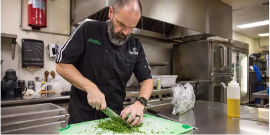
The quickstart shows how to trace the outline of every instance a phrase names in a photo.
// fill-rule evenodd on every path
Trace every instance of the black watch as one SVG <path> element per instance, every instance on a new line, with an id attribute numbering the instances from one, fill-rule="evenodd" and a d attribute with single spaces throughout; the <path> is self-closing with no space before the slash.
<path id="1" fill-rule="evenodd" d="M 148 101 L 146 101 L 148 100 L 143 97 L 140 97 L 136 100 L 138 101 L 144 105 L 145 106 L 146 106 Z"/>

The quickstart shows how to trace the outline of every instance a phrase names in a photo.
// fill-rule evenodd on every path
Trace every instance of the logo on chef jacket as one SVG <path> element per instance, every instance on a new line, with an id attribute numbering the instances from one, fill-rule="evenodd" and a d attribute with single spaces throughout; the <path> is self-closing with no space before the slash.
<path id="1" fill-rule="evenodd" d="M 88 40 L 87 38 L 87 41 L 95 44 L 99 44 L 97 45 L 102 44 L 97 40 L 89 38 Z"/>
<path id="2" fill-rule="evenodd" d="M 135 47 L 131 50 L 129 50 L 129 53 L 132 55 L 138 55 L 138 52 L 136 48 Z"/>

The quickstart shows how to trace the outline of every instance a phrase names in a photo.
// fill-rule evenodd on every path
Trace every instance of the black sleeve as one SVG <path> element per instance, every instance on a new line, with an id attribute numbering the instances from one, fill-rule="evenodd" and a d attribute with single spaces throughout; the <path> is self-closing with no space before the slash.
<path id="1" fill-rule="evenodd" d="M 139 82 L 143 82 L 143 81 L 148 79 L 152 79 L 151 70 L 151 69 L 148 62 L 143 48 L 139 40 L 137 40 L 137 44 L 138 42 L 141 48 L 138 54 L 138 56 L 135 66 L 134 72 L 135 76 Z"/>
<path id="2" fill-rule="evenodd" d="M 61 63 L 72 64 L 75 66 L 76 64 L 83 55 L 84 54 L 84 50 L 86 41 L 86 36 L 85 34 L 87 22 L 86 22 L 82 24 L 78 26 L 78 27 L 72 34 L 58 52 L 58 57 L 57 55 L 56 63 Z"/>

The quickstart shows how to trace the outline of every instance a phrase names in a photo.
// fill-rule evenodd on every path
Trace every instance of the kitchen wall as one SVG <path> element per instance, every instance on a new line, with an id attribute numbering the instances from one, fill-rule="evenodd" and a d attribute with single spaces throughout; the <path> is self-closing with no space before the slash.
<path id="1" fill-rule="evenodd" d="M 258 38 L 259 42 L 260 47 L 265 46 L 269 46 L 269 36 L 268 38 L 263 38 L 259 39 Z"/>
<path id="2" fill-rule="evenodd" d="M 15 59 L 12 61 L 11 52 L 11 46 L 9 45 L 10 41 L 8 39 L 2 38 L 1 43 L 1 59 L 4 61 L 1 67 L 1 77 L 3 77 L 7 69 L 15 69 L 17 73 L 17 76 L 24 80 L 33 80 L 37 76 L 43 78 L 43 75 L 46 70 L 50 71 L 55 70 L 55 60 L 50 60 L 48 55 L 47 46 L 49 44 L 56 44 L 61 45 L 67 40 L 68 36 L 40 33 L 34 32 L 28 31 L 30 32 L 23 31 L 19 29 L 20 9 L 20 0 L 1 0 L 1 29 L 2 29 L 1 33 L 16 34 L 17 36 L 17 43 L 15 55 Z M 70 6 L 69 1 L 65 0 L 47 0 L 47 28 L 41 29 L 42 31 L 53 32 L 64 34 L 69 34 L 70 29 L 69 25 L 70 21 L 69 18 L 70 10 Z M 44 68 L 33 71 L 28 71 L 30 70 L 21 67 L 21 38 L 27 38 L 43 40 L 44 42 Z M 22 16 L 23 24 L 23 28 L 31 30 L 31 28 L 27 26 L 27 14 L 28 16 L 27 7 L 27 0 L 23 0 L 23 18 Z"/>
<path id="3" fill-rule="evenodd" d="M 35 77 L 43 78 L 45 70 L 50 71 L 55 70 L 55 59 L 49 59 L 47 47 L 48 44 L 56 44 L 61 45 L 67 40 L 68 36 L 40 33 L 34 32 L 28 31 L 30 32 L 23 31 L 19 29 L 20 7 L 20 0 L 1 0 L 1 23 L 2 33 L 15 34 L 18 36 L 16 40 L 18 44 L 16 47 L 15 58 L 13 61 L 11 55 L 11 51 L 10 40 L 5 38 L 1 38 L 1 59 L 4 60 L 1 69 L 1 77 L 3 78 L 6 70 L 11 69 L 15 69 L 19 78 L 25 80 L 34 80 Z M 48 27 L 44 29 L 41 29 L 41 31 L 54 32 L 64 34 L 69 34 L 69 19 L 70 9 L 69 1 L 65 0 L 48 0 L 47 3 L 48 10 L 47 13 L 47 23 Z M 21 38 L 27 38 L 43 40 L 45 45 L 44 52 L 44 68 L 39 69 L 31 71 L 27 69 L 21 67 Z M 154 39 L 139 36 L 135 36 L 140 39 L 145 50 L 148 61 L 159 62 L 170 62 L 171 56 L 172 44 L 162 41 Z M 170 74 L 170 67 L 171 66 L 167 65 L 162 67 L 156 67 L 152 66 L 152 74 L 158 75 Z M 31 30 L 31 29 L 27 24 L 27 0 L 23 0 L 23 18 L 22 16 L 23 24 L 23 28 Z M 131 81 L 133 81 L 136 79 L 132 76 Z"/>
<path id="4" fill-rule="evenodd" d="M 236 32 L 233 32 L 233 40 L 235 40 L 247 43 L 249 44 L 249 54 L 255 53 L 259 53 L 259 50 L 258 39 L 255 39 L 244 35 Z"/>

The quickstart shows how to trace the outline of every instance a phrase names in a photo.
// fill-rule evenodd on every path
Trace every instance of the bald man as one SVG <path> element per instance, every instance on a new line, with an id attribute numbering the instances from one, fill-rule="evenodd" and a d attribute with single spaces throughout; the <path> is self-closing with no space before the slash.
<path id="1" fill-rule="evenodd" d="M 130 114 L 131 114 L 127 122 L 133 126 L 138 125 L 142 122 L 143 111 L 152 92 L 153 88 L 153 82 L 151 74 L 151 70 L 147 61 L 144 50 L 140 41 L 131 35 L 132 32 L 136 26 L 142 14 L 142 8 L 140 2 L 137 0 L 116 0 L 113 6 L 109 10 L 108 16 L 110 19 L 105 22 L 96 21 L 86 22 L 80 25 L 61 48 L 56 59 L 56 71 L 64 78 L 72 84 L 68 113 L 70 114 L 69 124 L 77 123 L 87 121 L 94 120 L 107 117 L 101 110 L 109 107 L 117 113 L 124 119 Z M 141 89 L 137 101 L 123 110 L 123 103 L 126 96 L 125 87 L 127 82 L 131 76 L 133 72 L 140 83 L 141 81 Z"/>

